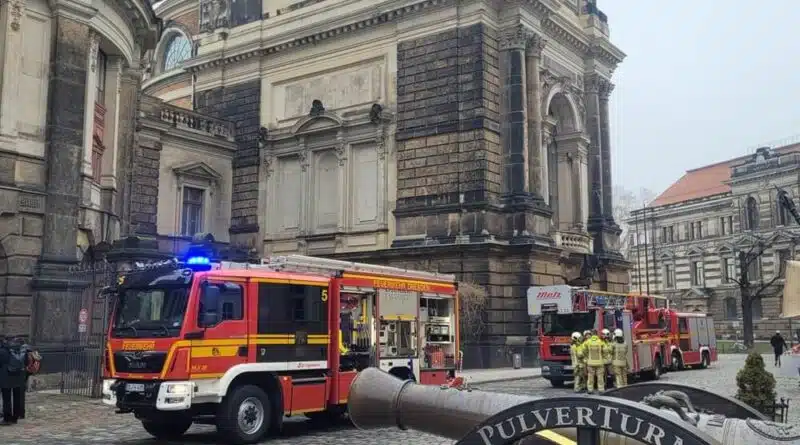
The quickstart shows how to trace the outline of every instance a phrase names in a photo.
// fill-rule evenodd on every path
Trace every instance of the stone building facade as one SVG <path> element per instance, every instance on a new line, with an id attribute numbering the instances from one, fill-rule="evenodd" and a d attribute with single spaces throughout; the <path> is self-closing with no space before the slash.
<path id="1" fill-rule="evenodd" d="M 628 256 L 633 265 L 631 290 L 662 294 L 668 297 L 684 311 L 711 313 L 720 335 L 741 335 L 741 299 L 737 281 L 740 276 L 739 252 L 764 253 L 748 261 L 750 278 L 756 289 L 765 288 L 761 298 L 754 303 L 755 331 L 757 337 L 770 337 L 776 329 L 789 333 L 789 321 L 779 319 L 782 312 L 782 291 L 781 264 L 795 256 L 800 234 L 800 228 L 789 213 L 779 205 L 779 193 L 784 192 L 795 201 L 800 191 L 798 176 L 800 172 L 800 145 L 795 144 L 776 148 L 760 148 L 753 154 L 689 171 L 645 208 L 635 211 L 628 222 L 631 226 L 631 250 Z M 760 242 L 766 242 L 764 248 L 758 247 Z"/>
<path id="2" fill-rule="evenodd" d="M 24 335 L 43 350 L 54 351 L 66 345 L 85 343 L 90 333 L 79 327 L 79 311 L 87 308 L 95 318 L 91 328 L 102 330 L 102 308 L 93 304 L 97 286 L 107 254 L 169 255 L 180 250 L 196 232 L 210 232 L 220 241 L 227 241 L 232 188 L 232 161 L 236 148 L 233 125 L 141 94 L 144 63 L 160 41 L 162 23 L 147 1 L 77 0 L 12 0 L 0 2 L 0 218 L 0 335 Z M 188 205 L 183 194 L 192 195 Z"/>
<path id="3" fill-rule="evenodd" d="M 609 79 L 625 55 L 610 42 L 607 18 L 591 0 L 484 1 L 425 0 L 367 1 L 312 0 L 248 1 L 201 0 L 196 25 L 190 1 L 164 0 L 157 11 L 168 26 L 152 55 L 144 91 L 180 107 L 190 102 L 194 111 L 234 122 L 237 149 L 234 155 L 230 242 L 264 254 L 297 253 L 331 256 L 452 273 L 489 289 L 486 335 L 477 341 L 495 344 L 523 344 L 533 335 L 524 297 L 527 286 L 592 280 L 594 286 L 619 291 L 627 289 L 628 265 L 618 252 L 619 229 L 612 216 L 608 103 L 613 86 Z M 192 37 L 192 56 L 175 68 L 168 64 L 169 33 Z"/>

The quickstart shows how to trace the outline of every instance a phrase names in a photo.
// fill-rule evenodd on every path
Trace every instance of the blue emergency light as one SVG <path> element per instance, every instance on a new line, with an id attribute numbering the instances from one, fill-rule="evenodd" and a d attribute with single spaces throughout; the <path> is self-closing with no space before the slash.
<path id="1" fill-rule="evenodd" d="M 200 265 L 208 265 L 212 264 L 210 258 L 201 256 L 192 256 L 194 257 L 190 257 L 186 260 L 186 264 L 191 266 Z"/>

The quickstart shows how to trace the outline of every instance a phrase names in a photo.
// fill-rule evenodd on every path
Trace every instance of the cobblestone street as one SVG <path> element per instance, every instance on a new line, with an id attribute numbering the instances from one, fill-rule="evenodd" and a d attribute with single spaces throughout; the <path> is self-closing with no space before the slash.
<path id="1" fill-rule="evenodd" d="M 96 400 L 32 393 L 29 397 L 28 418 L 18 425 L 0 428 L 1 442 L 5 445 L 50 445 L 115 444 L 136 445 L 155 444 L 131 415 L 115 415 L 112 410 Z M 345 445 L 370 445 L 376 443 L 376 437 L 380 437 L 380 443 L 388 445 L 428 445 L 451 444 L 451 441 L 428 435 L 391 429 L 378 432 L 356 430 L 344 424 L 333 427 L 315 426 L 302 418 L 288 421 L 281 437 L 272 439 L 267 442 L 276 445 Z M 663 376 L 662 380 L 699 385 L 732 397 L 736 392 L 735 381 L 736 372 L 743 364 L 745 355 L 725 355 L 712 369 L 671 373 Z M 473 385 L 477 390 L 546 396 L 571 393 L 571 389 L 552 389 L 548 382 L 542 379 L 527 379 Z M 211 444 L 218 442 L 212 428 L 202 426 L 193 428 L 181 443 L 190 444 Z M 778 378 L 778 395 L 800 402 L 800 389 L 797 378 Z M 800 406 L 790 406 L 790 422 L 800 426 Z"/>

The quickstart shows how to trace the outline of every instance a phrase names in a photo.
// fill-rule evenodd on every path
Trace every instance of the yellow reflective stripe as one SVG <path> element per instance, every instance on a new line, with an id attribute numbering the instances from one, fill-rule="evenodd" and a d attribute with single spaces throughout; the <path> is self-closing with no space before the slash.
<path id="1" fill-rule="evenodd" d="M 536 435 L 553 443 L 557 445 L 578 445 L 577 442 L 567 437 L 550 430 L 546 430 L 535 433 Z"/>

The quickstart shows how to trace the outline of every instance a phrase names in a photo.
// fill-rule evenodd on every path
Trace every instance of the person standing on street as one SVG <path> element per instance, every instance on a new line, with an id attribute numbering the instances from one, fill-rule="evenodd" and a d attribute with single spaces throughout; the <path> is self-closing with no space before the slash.
<path id="1" fill-rule="evenodd" d="M 582 344 L 582 336 L 580 332 L 574 332 L 571 337 L 572 343 L 570 347 L 571 363 L 573 367 L 574 381 L 574 392 L 581 392 L 586 389 L 585 385 L 584 354 Z"/>
<path id="2" fill-rule="evenodd" d="M 788 346 L 783 337 L 781 336 L 780 331 L 776 331 L 776 332 L 769 341 L 772 347 L 774 352 L 775 358 L 774 366 L 779 367 L 781 366 L 781 357 L 783 354 L 784 350 L 788 349 Z"/>
<path id="3" fill-rule="evenodd" d="M 628 382 L 629 363 L 628 362 L 628 346 L 625 342 L 623 330 L 617 328 L 614 332 L 614 339 L 615 341 L 612 346 L 612 369 L 615 380 L 615 388 L 621 388 L 627 386 Z"/>
<path id="4" fill-rule="evenodd" d="M 21 342 L 4 340 L 0 346 L 0 392 L 2 396 L 2 403 L 3 407 L 2 412 L 4 425 L 16 424 L 19 420 L 25 418 L 25 390 L 26 374 L 25 365 L 27 350 Z"/>
<path id="5" fill-rule="evenodd" d="M 584 352 L 586 356 L 588 372 L 587 387 L 587 393 L 599 392 L 603 392 L 606 386 L 605 363 L 605 356 L 608 347 L 602 339 L 597 335 L 597 331 L 593 330 L 590 339 L 585 343 Z"/>

